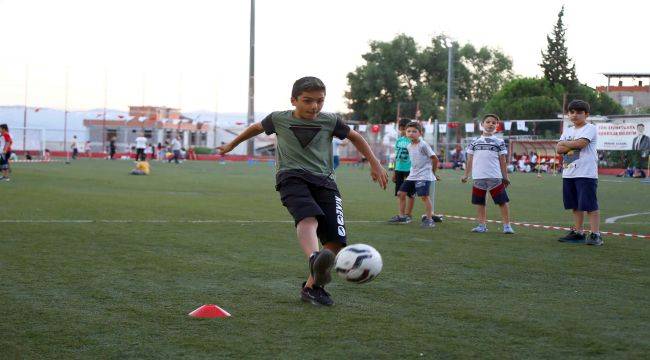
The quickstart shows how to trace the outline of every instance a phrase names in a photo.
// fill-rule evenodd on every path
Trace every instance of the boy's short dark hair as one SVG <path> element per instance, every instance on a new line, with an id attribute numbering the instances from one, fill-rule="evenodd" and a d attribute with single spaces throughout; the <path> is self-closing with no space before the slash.
<path id="1" fill-rule="evenodd" d="M 0 128 L 5 129 L 3 130 L 8 131 L 8 125 L 6 124 L 0 124 Z"/>
<path id="2" fill-rule="evenodd" d="M 319 79 L 315 77 L 307 76 L 309 77 L 304 77 L 299 79 L 295 81 L 292 88 L 292 92 L 291 97 L 297 99 L 299 95 L 303 92 L 308 91 L 321 91 L 326 92 L 326 88 L 323 82 Z"/>
<path id="3" fill-rule="evenodd" d="M 636 127 L 644 127 L 646 126 L 642 123 L 640 123 L 636 125 L 638 126 Z"/>
<path id="4" fill-rule="evenodd" d="M 412 121 L 411 119 L 403 118 L 399 120 L 398 124 L 398 128 L 405 127 Z"/>
<path id="5" fill-rule="evenodd" d="M 567 111 L 575 110 L 576 111 L 583 111 L 586 113 L 590 113 L 590 105 L 586 101 L 575 99 L 577 100 L 573 100 L 568 104 L 567 109 Z"/>
<path id="6" fill-rule="evenodd" d="M 421 133 L 423 133 L 423 130 L 421 124 L 416 121 L 410 121 L 406 126 L 406 128 L 410 128 L 411 127 L 415 128 Z"/>
<path id="7" fill-rule="evenodd" d="M 484 122 L 486 119 L 491 117 L 496 119 L 498 123 L 500 120 L 500 119 L 498 115 L 494 114 L 485 114 L 483 117 L 481 122 Z"/>

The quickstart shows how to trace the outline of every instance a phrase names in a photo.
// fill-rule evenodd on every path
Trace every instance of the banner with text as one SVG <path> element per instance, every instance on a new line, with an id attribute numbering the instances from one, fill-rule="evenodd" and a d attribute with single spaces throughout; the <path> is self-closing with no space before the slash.
<path id="1" fill-rule="evenodd" d="M 597 145 L 597 150 L 640 150 L 645 151 L 650 150 L 650 119 L 641 119 L 624 122 L 618 121 L 603 123 L 596 123 L 598 132 Z"/>

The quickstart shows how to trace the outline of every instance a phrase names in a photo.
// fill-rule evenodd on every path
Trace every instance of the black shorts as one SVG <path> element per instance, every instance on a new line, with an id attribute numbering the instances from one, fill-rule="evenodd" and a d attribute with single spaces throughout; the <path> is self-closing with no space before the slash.
<path id="1" fill-rule="evenodd" d="M 9 160 L 11 156 L 11 151 L 9 151 L 5 153 L 2 155 L 4 156 L 0 156 L 0 170 L 8 170 L 9 164 Z"/>
<path id="2" fill-rule="evenodd" d="M 597 179 L 589 178 L 563 178 L 563 200 L 565 209 L 591 212 L 599 209 L 597 198 Z"/>
<path id="3" fill-rule="evenodd" d="M 395 184 L 395 196 L 397 196 L 397 194 L 400 189 L 402 184 L 408 176 L 411 173 L 407 171 L 399 171 L 395 170 L 396 181 Z M 410 193 L 408 193 L 409 198 L 414 196 L 414 192 Z"/>
<path id="4" fill-rule="evenodd" d="M 296 225 L 302 220 L 309 217 L 315 217 L 318 222 L 317 234 L 322 244 L 333 242 L 346 246 L 347 242 L 345 223 L 343 212 L 341 195 L 338 190 L 328 188 L 311 183 L 301 178 L 295 177 L 291 177 L 283 180 L 278 184 L 277 188 L 280 193 L 282 203 L 288 210 L 294 219 Z"/>

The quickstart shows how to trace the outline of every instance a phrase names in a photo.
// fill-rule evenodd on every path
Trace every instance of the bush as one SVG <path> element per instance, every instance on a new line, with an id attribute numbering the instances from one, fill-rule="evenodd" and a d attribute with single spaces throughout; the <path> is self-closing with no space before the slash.
<path id="1" fill-rule="evenodd" d="M 210 155 L 215 153 L 215 150 L 211 148 L 207 147 L 195 147 L 195 153 L 198 155 Z"/>

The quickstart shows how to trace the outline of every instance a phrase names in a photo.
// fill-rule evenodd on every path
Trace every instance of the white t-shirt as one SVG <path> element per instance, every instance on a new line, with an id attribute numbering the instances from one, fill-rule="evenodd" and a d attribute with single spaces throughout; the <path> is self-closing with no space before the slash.
<path id="1" fill-rule="evenodd" d="M 171 144 L 172 146 L 172 151 L 181 150 L 181 144 L 179 140 L 177 139 L 173 139 Z"/>
<path id="2" fill-rule="evenodd" d="M 135 141 L 136 141 L 136 149 L 145 149 L 147 144 L 147 138 L 142 136 L 138 137 L 137 137 Z"/>
<path id="3" fill-rule="evenodd" d="M 498 178 L 499 179 L 503 178 L 500 167 L 499 156 L 502 155 L 506 155 L 508 151 L 506 146 L 504 140 L 493 136 L 481 136 L 469 144 L 466 151 L 469 154 L 473 155 L 472 168 L 472 178 L 475 179 Z"/>
<path id="4" fill-rule="evenodd" d="M 597 139 L 597 126 L 587 123 L 578 129 L 573 126 L 569 127 L 560 137 L 560 141 L 570 141 L 583 138 L 589 141 L 588 145 L 582 149 L 573 150 L 568 153 L 563 155 L 563 169 L 562 174 L 563 178 L 598 178 L 598 158 L 596 149 Z"/>
<path id="5" fill-rule="evenodd" d="M 333 156 L 340 156 L 339 151 L 339 147 L 343 141 L 336 137 L 333 137 L 332 143 L 333 147 Z"/>
<path id="6" fill-rule="evenodd" d="M 410 173 L 406 180 L 413 181 L 434 181 L 436 180 L 433 174 L 431 157 L 436 155 L 435 154 L 431 147 L 424 141 L 422 139 L 417 143 L 412 143 L 407 146 L 411 163 Z"/>

